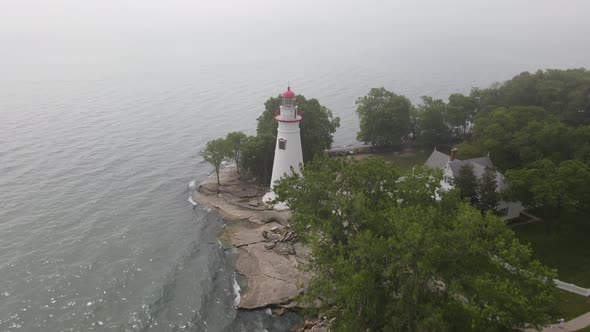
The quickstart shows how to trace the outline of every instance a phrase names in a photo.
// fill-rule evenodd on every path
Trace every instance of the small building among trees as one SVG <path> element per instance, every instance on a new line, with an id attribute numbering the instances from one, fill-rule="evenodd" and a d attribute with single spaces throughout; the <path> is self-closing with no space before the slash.
<path id="1" fill-rule="evenodd" d="M 454 148 L 449 155 L 436 150 L 436 147 L 425 163 L 425 164 L 431 168 L 443 170 L 443 179 L 441 182 L 441 189 L 445 191 L 457 188 L 461 191 L 461 196 L 467 199 L 475 206 L 483 212 L 489 210 L 493 210 L 501 217 L 507 220 L 517 218 L 524 209 L 520 202 L 511 202 L 500 200 L 500 193 L 508 187 L 505 183 L 503 174 L 495 170 L 494 166 L 491 160 L 488 156 L 463 160 L 457 158 L 458 149 Z"/>

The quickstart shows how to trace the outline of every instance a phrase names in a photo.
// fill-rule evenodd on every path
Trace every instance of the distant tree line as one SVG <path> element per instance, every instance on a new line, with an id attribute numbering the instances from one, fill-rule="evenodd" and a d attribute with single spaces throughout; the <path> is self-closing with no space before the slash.
<path id="1" fill-rule="evenodd" d="M 447 101 L 424 96 L 418 105 L 414 105 L 405 97 L 382 88 L 371 89 L 368 94 L 357 101 L 357 113 L 359 117 L 360 127 L 357 138 L 366 143 L 378 146 L 390 146 L 413 141 L 428 146 L 457 144 L 465 157 L 478 157 L 489 154 L 496 166 L 506 172 L 509 188 L 506 199 L 520 200 L 528 207 L 548 207 L 556 213 L 564 207 L 590 208 L 590 187 L 587 182 L 588 177 L 577 177 L 579 187 L 567 184 L 575 179 L 565 179 L 564 176 L 581 176 L 590 173 L 590 72 L 585 69 L 548 70 L 532 73 L 524 72 L 503 83 L 497 83 L 486 89 L 473 88 L 469 95 L 456 93 L 449 96 Z M 535 176 L 531 175 L 551 174 L 557 169 L 560 176 Z"/>
<path id="2" fill-rule="evenodd" d="M 469 137 L 471 124 L 478 110 L 475 97 L 458 94 L 452 94 L 447 102 L 427 96 L 421 97 L 421 102 L 417 105 L 413 105 L 408 98 L 382 88 L 374 88 L 365 96 L 357 100 L 357 113 L 359 117 L 360 129 L 356 138 L 364 143 L 382 147 L 394 146 L 406 142 L 416 142 L 432 146 L 439 144 L 449 145 L 456 142 L 460 142 Z"/>

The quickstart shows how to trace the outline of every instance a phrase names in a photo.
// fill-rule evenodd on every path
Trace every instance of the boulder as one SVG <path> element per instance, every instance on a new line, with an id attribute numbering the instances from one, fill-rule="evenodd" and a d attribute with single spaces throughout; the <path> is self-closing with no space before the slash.
<path id="1" fill-rule="evenodd" d="M 248 288 L 241 294 L 241 298 L 238 307 L 245 309 L 254 309 L 288 302 L 298 296 L 302 291 L 302 286 L 307 283 L 308 277 L 299 270 L 297 261 L 293 255 L 281 255 L 273 250 L 266 250 L 263 242 L 246 246 L 238 249 L 238 258 L 236 264 L 236 271 L 246 277 L 248 282 Z"/>
<path id="2" fill-rule="evenodd" d="M 292 244 L 291 243 L 283 242 L 278 242 L 274 248 L 274 250 L 278 253 L 282 255 L 294 255 L 295 253 L 295 251 Z"/>

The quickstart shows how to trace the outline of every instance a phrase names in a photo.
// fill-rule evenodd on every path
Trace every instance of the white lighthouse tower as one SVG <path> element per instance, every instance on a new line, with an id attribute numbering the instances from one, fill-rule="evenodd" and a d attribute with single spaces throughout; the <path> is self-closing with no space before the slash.
<path id="1" fill-rule="evenodd" d="M 291 166 L 296 172 L 300 172 L 300 166 L 303 162 L 299 123 L 302 119 L 301 113 L 297 109 L 295 102 L 295 93 L 288 87 L 286 91 L 282 93 L 282 104 L 276 114 L 275 118 L 278 123 L 278 128 L 270 191 L 262 197 L 264 202 L 268 202 L 274 199 L 276 196 L 273 189 L 276 181 L 287 174 L 291 174 Z M 281 202 L 273 206 L 275 210 L 289 209 L 285 203 Z"/>

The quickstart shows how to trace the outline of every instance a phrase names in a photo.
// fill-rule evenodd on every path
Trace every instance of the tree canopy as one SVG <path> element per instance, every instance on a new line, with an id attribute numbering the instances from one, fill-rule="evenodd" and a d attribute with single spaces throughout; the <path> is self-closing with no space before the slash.
<path id="1" fill-rule="evenodd" d="M 494 109 L 498 107 L 521 106 L 538 106 L 548 111 L 565 124 L 569 126 L 590 125 L 590 71 L 583 69 L 554 70 L 550 69 L 544 71 L 540 70 L 534 73 L 524 72 L 501 84 L 497 84 L 485 89 L 478 90 L 478 94 L 481 101 L 481 108 L 485 111 Z"/>
<path id="2" fill-rule="evenodd" d="M 467 163 L 461 167 L 458 176 L 455 177 L 454 182 L 455 188 L 459 190 L 461 198 L 468 200 L 471 204 L 475 205 L 479 202 L 478 195 L 478 180 L 474 172 L 473 166 L 471 163 Z"/>
<path id="3" fill-rule="evenodd" d="M 419 104 L 417 108 L 418 114 L 418 121 L 421 132 L 421 141 L 427 144 L 445 143 L 450 145 L 451 137 L 451 129 L 447 124 L 446 120 L 448 108 L 446 103 L 440 99 L 433 99 L 432 97 L 424 96 L 423 95 L 421 104 Z"/>
<path id="4" fill-rule="evenodd" d="M 360 130 L 357 135 L 357 139 L 367 144 L 371 144 L 377 146 L 390 146 L 400 144 L 403 138 L 408 135 L 410 128 L 410 113 L 412 106 L 411 102 L 405 97 L 382 88 L 372 88 L 367 95 L 358 99 L 356 103 L 357 107 L 356 113 L 358 114 L 360 122 Z"/>
<path id="5" fill-rule="evenodd" d="M 561 122 L 552 114 L 536 106 L 521 106 L 506 108 L 498 108 L 478 118 L 475 124 L 472 142 L 461 145 L 462 151 L 472 151 L 471 154 L 478 155 L 489 153 L 493 156 L 495 164 L 504 169 L 519 168 L 538 160 L 546 158 L 555 162 L 559 162 L 570 159 L 578 159 L 584 162 L 590 162 L 590 126 L 570 127 Z"/>
<path id="6" fill-rule="evenodd" d="M 468 96 L 458 93 L 454 93 L 449 96 L 446 114 L 446 118 L 447 122 L 453 130 L 455 136 L 464 138 L 468 133 L 468 127 L 475 117 L 478 107 L 476 98 L 472 96 Z"/>
<path id="7" fill-rule="evenodd" d="M 480 179 L 479 178 L 477 183 L 478 193 L 478 200 L 476 206 L 483 214 L 489 211 L 496 211 L 499 202 L 500 196 L 498 189 L 496 175 L 496 171 L 490 167 L 486 167 L 485 171 Z"/>
<path id="8" fill-rule="evenodd" d="M 528 323 L 538 325 L 547 322 L 552 305 L 555 273 L 532 258 L 530 248 L 519 243 L 504 221 L 492 214 L 483 214 L 469 205 L 461 202 L 452 190 L 438 202 L 434 198 L 439 188 L 441 173 L 422 168 L 412 175 L 402 176 L 393 166 L 378 158 L 369 158 L 361 161 L 338 159 L 321 159 L 308 164 L 301 175 L 294 174 L 281 180 L 275 188 L 280 200 L 287 202 L 293 212 L 292 223 L 312 250 L 309 267 L 315 273 L 306 297 L 314 303 L 319 303 L 320 313 L 336 318 L 334 328 L 338 331 L 381 331 L 398 330 L 421 331 L 449 330 L 466 331 L 491 331 L 522 328 Z"/>
<path id="9" fill-rule="evenodd" d="M 557 215 L 561 209 L 568 206 L 580 209 L 587 209 L 590 204 L 590 167 L 587 165 L 577 160 L 568 160 L 557 164 L 550 160 L 544 159 L 530 164 L 527 168 L 511 170 L 506 173 L 506 179 L 509 186 L 505 193 L 508 198 L 520 201 L 527 207 L 541 207 L 546 210 L 547 215 Z"/>
<path id="10" fill-rule="evenodd" d="M 524 168 L 529 164 L 542 159 L 548 159 L 556 163 L 567 160 L 576 159 L 588 164 L 590 160 L 589 152 L 590 148 L 590 72 L 584 69 L 571 69 L 569 70 L 549 70 L 532 73 L 524 72 L 501 84 L 495 84 L 486 89 L 474 89 L 470 96 L 474 102 L 475 111 L 473 134 L 472 139 L 461 146 L 463 153 L 474 156 L 490 152 L 496 165 L 503 169 Z"/>

